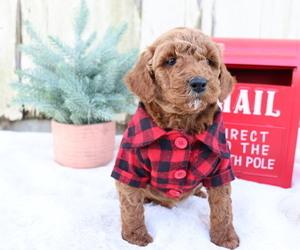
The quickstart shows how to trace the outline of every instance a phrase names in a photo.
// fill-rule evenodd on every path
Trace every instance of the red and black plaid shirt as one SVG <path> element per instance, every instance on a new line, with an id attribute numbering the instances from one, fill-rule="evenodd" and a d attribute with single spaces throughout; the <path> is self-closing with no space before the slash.
<path id="1" fill-rule="evenodd" d="M 214 122 L 205 132 L 193 136 L 185 133 L 183 130 L 175 130 L 167 131 L 157 126 L 141 104 L 132 118 L 129 122 L 127 130 L 124 133 L 113 171 L 111 176 L 121 182 L 134 187 L 144 188 L 149 184 L 152 188 L 161 192 L 170 197 L 179 198 L 181 194 L 186 192 L 192 189 L 202 182 L 205 187 L 213 187 L 222 185 L 231 182 L 235 178 L 230 163 L 230 154 L 225 135 L 221 112 L 217 112 L 214 118 Z"/>

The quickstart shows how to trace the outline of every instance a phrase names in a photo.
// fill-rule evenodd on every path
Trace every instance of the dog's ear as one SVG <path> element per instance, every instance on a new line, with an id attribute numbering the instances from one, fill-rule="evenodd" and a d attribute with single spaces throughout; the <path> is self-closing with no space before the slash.
<path id="1" fill-rule="evenodd" d="M 220 85 L 221 92 L 219 96 L 219 101 L 222 102 L 223 102 L 232 91 L 236 80 L 230 73 L 223 62 L 223 53 L 224 45 L 222 44 L 216 44 L 218 48 L 220 54 L 221 60 L 220 73 L 219 77 Z"/>
<path id="2" fill-rule="evenodd" d="M 154 73 L 152 69 L 152 58 L 155 50 L 149 47 L 146 51 L 141 54 L 135 66 L 132 71 L 129 72 L 125 77 L 125 82 L 127 83 L 128 87 L 134 94 L 140 98 L 140 100 L 149 103 L 152 99 L 154 95 L 155 86 L 154 83 Z"/>
<path id="3" fill-rule="evenodd" d="M 232 92 L 234 84 L 235 84 L 236 80 L 230 73 L 227 69 L 223 62 L 221 65 L 221 69 L 219 77 L 220 85 L 221 92 L 219 96 L 219 101 L 222 102 L 226 99 L 228 95 Z"/>

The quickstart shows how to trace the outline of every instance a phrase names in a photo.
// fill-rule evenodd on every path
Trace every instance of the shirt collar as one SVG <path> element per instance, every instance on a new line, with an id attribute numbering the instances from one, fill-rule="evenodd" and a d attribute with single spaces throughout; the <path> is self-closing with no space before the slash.
<path id="1" fill-rule="evenodd" d="M 136 112 L 128 123 L 128 127 L 124 134 L 122 144 L 121 146 L 124 148 L 137 148 L 145 146 L 150 144 L 169 132 L 161 128 L 155 123 L 151 117 L 146 111 L 142 103 L 140 103 L 138 108 Z M 211 150 L 219 155 L 224 158 L 230 158 L 229 150 L 225 135 L 225 131 L 222 120 L 222 114 L 220 110 L 215 114 L 213 124 L 206 129 L 203 133 L 195 135 L 195 138 L 202 142 Z M 184 134 L 181 130 L 180 132 Z"/>

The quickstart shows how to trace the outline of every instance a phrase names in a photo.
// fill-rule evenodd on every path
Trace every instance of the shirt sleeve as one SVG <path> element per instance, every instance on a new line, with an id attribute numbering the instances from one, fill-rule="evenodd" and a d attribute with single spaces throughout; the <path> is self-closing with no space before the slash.
<path id="1" fill-rule="evenodd" d="M 143 188 L 150 182 L 150 171 L 146 168 L 141 155 L 139 148 L 124 148 L 120 147 L 114 167 L 111 176 L 117 180 L 132 187 Z"/>
<path id="2" fill-rule="evenodd" d="M 230 159 L 222 158 L 216 170 L 209 176 L 203 180 L 203 185 L 207 188 L 215 187 L 230 183 L 232 181 L 235 179 L 234 173 L 230 163 Z"/>

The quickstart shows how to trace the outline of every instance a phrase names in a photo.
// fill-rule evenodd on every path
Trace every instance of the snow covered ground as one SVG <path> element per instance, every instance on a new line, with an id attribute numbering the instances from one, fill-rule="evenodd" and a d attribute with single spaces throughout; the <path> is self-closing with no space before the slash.
<path id="1" fill-rule="evenodd" d="M 110 250 L 141 249 L 122 240 L 120 234 L 119 204 L 113 180 L 110 176 L 113 162 L 104 167 L 86 170 L 81 170 L 62 167 L 53 161 L 52 140 L 51 133 L 39 133 L 0 131 L 0 249 L 7 250 L 36 250 L 74 250 L 79 249 L 88 250 L 105 249 Z M 300 139 L 298 145 L 295 163 L 292 189 L 287 189 L 250 182 L 238 179 L 233 182 L 233 197 L 234 223 L 241 240 L 239 250 L 300 250 Z M 142 249 L 177 250 L 208 250 L 221 249 L 210 242 L 208 231 L 209 227 L 209 209 L 207 200 L 196 197 L 192 197 L 170 210 L 153 204 L 147 204 L 145 210 L 146 224 L 150 233 L 155 241 Z M 116 138 L 118 144 L 120 137 Z"/>

